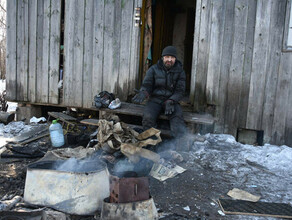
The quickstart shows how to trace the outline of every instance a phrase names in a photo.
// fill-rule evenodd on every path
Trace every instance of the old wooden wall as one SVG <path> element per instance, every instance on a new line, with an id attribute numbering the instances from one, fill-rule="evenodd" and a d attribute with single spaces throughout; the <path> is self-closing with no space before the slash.
<path id="1" fill-rule="evenodd" d="M 87 0 L 83 1 L 75 0 L 66 1 L 65 8 L 65 41 L 64 45 L 65 49 L 64 76 L 64 105 L 73 106 L 91 107 L 95 95 L 104 90 L 111 92 L 117 95 L 120 99 L 125 100 L 130 93 L 132 93 L 137 82 L 139 57 L 139 27 L 135 27 L 134 13 L 135 7 L 141 7 L 142 0 Z"/>
<path id="2" fill-rule="evenodd" d="M 12 0 L 7 2 L 7 86 L 7 100 L 44 104 L 42 103 L 57 104 L 74 107 L 91 107 L 95 95 L 104 90 L 114 93 L 121 99 L 125 100 L 129 94 L 132 94 L 137 83 L 139 56 L 139 38 L 140 28 L 135 25 L 134 15 L 135 7 L 142 7 L 142 0 L 65 0 L 64 63 L 63 94 L 61 99 L 59 99 L 58 83 L 59 79 L 61 8 L 61 0 Z"/>
<path id="3" fill-rule="evenodd" d="M 54 104 L 58 103 L 58 90 L 57 86 L 59 77 L 59 50 L 60 44 L 59 40 L 60 30 L 60 1 L 46 0 L 12 0 L 7 2 L 7 72 L 6 76 L 7 86 L 7 99 L 17 101 L 28 101 L 34 103 L 50 103 Z"/>
<path id="4" fill-rule="evenodd" d="M 238 128 L 241 128 L 264 131 L 264 142 L 292 145 L 292 116 L 291 112 L 292 94 L 292 52 L 283 52 L 283 36 L 286 12 L 290 6 L 290 1 L 286 0 L 197 0 L 196 19 L 195 27 L 192 74 L 191 91 L 191 97 L 195 111 L 204 111 L 209 105 L 216 108 L 215 113 L 219 120 L 215 129 L 218 133 L 229 133 L 235 136 Z"/>

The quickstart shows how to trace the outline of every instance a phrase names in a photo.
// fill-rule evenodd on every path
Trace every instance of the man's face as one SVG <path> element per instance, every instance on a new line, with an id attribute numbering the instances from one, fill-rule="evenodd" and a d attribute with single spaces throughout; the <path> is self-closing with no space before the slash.
<path id="1" fill-rule="evenodd" d="M 170 69 L 175 63 L 176 59 L 175 57 L 166 55 L 167 56 L 163 56 L 163 62 L 166 68 Z"/>

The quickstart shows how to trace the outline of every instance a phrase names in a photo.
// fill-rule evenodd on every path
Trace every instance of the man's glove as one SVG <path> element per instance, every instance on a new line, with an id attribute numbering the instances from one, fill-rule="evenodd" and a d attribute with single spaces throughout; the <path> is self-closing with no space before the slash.
<path id="1" fill-rule="evenodd" d="M 146 91 L 139 91 L 139 93 L 135 95 L 132 99 L 132 102 L 138 104 L 142 103 L 148 96 L 148 92 Z"/>
<path id="2" fill-rule="evenodd" d="M 174 101 L 172 100 L 168 100 L 166 101 L 165 102 L 165 115 L 171 115 L 174 111 Z"/>

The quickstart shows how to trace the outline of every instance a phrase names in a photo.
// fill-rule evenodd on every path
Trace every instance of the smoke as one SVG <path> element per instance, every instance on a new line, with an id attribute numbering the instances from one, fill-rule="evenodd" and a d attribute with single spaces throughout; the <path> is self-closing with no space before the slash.
<path id="1" fill-rule="evenodd" d="M 59 171 L 74 172 L 91 172 L 100 170 L 105 168 L 106 167 L 106 163 L 102 162 L 98 157 L 97 154 L 94 154 L 84 159 L 81 159 L 71 158 L 61 163 L 55 163 L 55 169 Z"/>

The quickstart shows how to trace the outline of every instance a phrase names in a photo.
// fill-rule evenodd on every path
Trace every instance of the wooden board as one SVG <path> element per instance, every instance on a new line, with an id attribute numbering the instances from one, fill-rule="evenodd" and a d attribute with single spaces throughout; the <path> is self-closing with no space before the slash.
<path id="1" fill-rule="evenodd" d="M 199 33 L 199 40 L 200 42 L 198 50 L 197 65 L 196 75 L 195 82 L 194 81 L 195 85 L 194 106 L 194 110 L 197 111 L 204 111 L 204 106 L 206 102 L 206 95 L 205 90 L 207 79 L 207 68 L 209 52 L 210 23 L 211 19 L 210 17 L 211 13 L 211 1 L 206 0 L 202 0 L 201 8 L 201 19 L 200 26 L 195 29 L 199 28 L 200 32 Z"/>
<path id="2" fill-rule="evenodd" d="M 58 104 L 59 102 L 59 93 L 58 89 L 59 75 L 59 68 L 60 52 L 60 48 L 61 16 L 61 1 L 51 1 L 50 26 L 50 30 L 49 39 L 50 37 L 49 52 L 50 55 L 49 60 L 49 85 L 48 98 L 48 102 L 54 104 Z"/>
<path id="3" fill-rule="evenodd" d="M 269 35 L 270 19 L 267 19 L 266 15 L 271 13 L 271 0 L 258 0 L 257 2 L 256 23 L 254 37 L 254 47 L 252 63 L 252 70 L 251 75 L 249 96 L 248 107 L 248 111 L 246 127 L 249 129 L 261 130 L 263 108 L 265 91 L 265 87 L 267 64 L 268 50 L 267 50 L 269 42 Z"/>
<path id="4" fill-rule="evenodd" d="M 241 89 L 240 103 L 239 112 L 239 119 L 238 126 L 241 128 L 245 128 L 246 126 L 247 115 L 249 94 L 250 86 L 250 81 L 252 65 L 252 59 L 254 40 L 254 27 L 256 15 L 256 10 L 257 0 L 248 0 L 248 11 L 247 22 L 246 35 L 245 56 L 243 70 L 244 70 L 242 78 L 242 83 L 243 85 Z"/>
<path id="5" fill-rule="evenodd" d="M 84 59 L 83 55 L 84 49 L 83 45 L 84 43 L 84 12 L 85 2 L 74 0 L 66 2 L 65 7 L 65 42 L 64 46 L 65 50 L 64 80 L 63 84 L 64 88 L 64 104 L 70 106 L 82 106 L 83 79 L 83 63 Z"/>
<path id="6" fill-rule="evenodd" d="M 99 120 L 97 119 L 83 119 L 85 120 L 81 120 L 80 123 L 88 125 L 97 126 L 98 126 L 98 124 Z"/>
<path id="7" fill-rule="evenodd" d="M 115 86 L 117 82 L 117 75 L 115 71 L 114 73 L 114 65 L 117 65 L 117 55 L 118 51 L 114 51 L 113 48 L 114 50 L 113 43 L 114 45 L 116 39 L 114 35 L 115 33 L 114 27 L 116 21 L 115 20 L 115 2 L 113 1 L 105 1 L 104 14 L 104 47 L 103 74 L 103 90 L 105 90 L 109 92 L 114 92 Z"/>
<path id="8" fill-rule="evenodd" d="M 93 52 L 93 31 L 94 13 L 94 1 L 92 0 L 86 0 L 85 3 L 84 32 L 84 53 L 83 74 L 83 82 L 82 89 L 83 87 L 82 95 L 82 99 L 83 107 L 91 107 L 93 99 L 92 94 L 92 86 L 95 86 L 91 79 L 92 79 Z"/>
<path id="9" fill-rule="evenodd" d="M 219 199 L 218 202 L 222 210 L 225 214 L 247 215 L 264 216 L 269 217 L 288 218 L 292 218 L 292 209 L 291 205 L 282 203 L 257 202 L 253 202 L 241 200 Z"/>
<path id="10" fill-rule="evenodd" d="M 208 56 L 206 90 L 207 104 L 218 104 L 219 91 L 219 87 L 220 67 L 221 60 L 222 54 L 222 48 L 224 32 L 225 12 L 225 5 L 226 1 L 222 0 L 213 0 L 211 5 L 211 9 L 210 13 L 211 13 L 210 27 L 212 31 L 210 31 L 209 56 Z"/>
<path id="11" fill-rule="evenodd" d="M 17 94 L 17 100 L 22 101 L 27 101 L 28 97 L 28 86 L 27 82 L 28 78 L 28 24 L 28 2 L 22 1 L 18 1 L 17 8 L 17 65 L 17 74 L 16 78 Z"/>
<path id="12" fill-rule="evenodd" d="M 225 125 L 228 126 L 229 134 L 236 136 L 238 127 L 239 109 L 241 90 L 244 85 L 242 85 L 242 76 L 244 75 L 244 71 L 243 66 L 244 66 L 245 50 L 246 35 L 245 35 L 247 27 L 248 6 L 248 2 L 245 0 L 236 0 L 235 4 L 234 27 L 235 25 L 233 38 L 232 56 L 231 60 L 227 90 L 227 96 L 228 98 L 226 103 L 225 118 Z"/>
<path id="13" fill-rule="evenodd" d="M 199 31 L 200 33 L 201 14 L 202 6 L 201 8 L 202 0 L 197 0 L 196 3 L 195 21 L 194 36 L 192 62 L 191 76 L 190 95 L 190 100 L 191 104 L 194 104 L 195 92 L 195 87 L 197 70 L 198 56 L 198 50 L 200 42 L 199 35 L 200 37 Z"/>
<path id="14" fill-rule="evenodd" d="M 37 62 L 37 12 L 38 8 L 37 1 L 33 0 L 29 0 L 28 2 L 29 6 L 29 19 L 28 23 L 29 29 L 29 52 L 30 56 L 29 56 L 28 77 L 29 77 L 28 84 L 28 100 L 33 103 L 36 102 L 36 95 L 37 89 L 36 91 L 37 75 L 37 68 L 36 70 Z"/>
<path id="15" fill-rule="evenodd" d="M 131 80 L 128 85 L 128 94 L 134 94 L 134 89 L 138 86 L 139 66 L 139 59 L 140 55 L 139 51 L 140 45 L 140 35 L 141 33 L 140 26 L 135 26 L 135 22 L 136 22 L 133 18 L 132 21 L 132 29 L 130 41 L 131 41 L 131 45 L 130 62 L 130 70 L 129 79 L 131 79 Z M 133 11 L 135 7 L 141 8 L 142 6 L 142 0 L 133 0 L 134 2 L 134 6 Z"/>
<path id="16" fill-rule="evenodd" d="M 38 91 L 38 98 L 39 102 L 44 103 L 48 103 L 49 99 L 49 62 L 50 54 L 49 56 L 50 46 L 50 27 L 51 7 L 50 0 L 44 0 L 43 5 L 44 3 L 43 10 L 43 14 L 44 12 L 43 19 L 43 25 L 42 52 L 42 71 L 39 72 L 38 77 L 38 83 L 40 83 L 41 84 Z"/>
<path id="17" fill-rule="evenodd" d="M 264 131 L 264 136 L 265 142 L 270 142 L 272 134 L 273 121 L 274 117 L 274 112 L 276 99 L 282 99 L 283 97 L 276 96 L 278 74 L 274 74 L 279 71 L 280 60 L 280 56 L 282 48 L 282 41 L 283 37 L 278 33 L 283 33 L 285 20 L 285 14 L 281 12 L 285 11 L 286 4 L 286 0 L 272 0 L 272 8 L 270 18 L 271 16 L 270 30 L 274 30 L 269 32 L 268 56 L 266 76 L 265 95 L 263 114 L 262 127 Z"/>
<path id="18" fill-rule="evenodd" d="M 291 147 L 292 147 L 292 112 L 292 108 L 290 107 L 288 107 L 287 112 L 285 124 L 285 133 L 284 140 L 285 144 Z M 292 103 L 292 83 L 290 82 L 289 91 L 288 95 L 289 93 L 288 102 L 287 100 L 288 105 Z M 287 56 L 287 58 L 285 59 L 292 60 L 292 53 L 285 53 L 284 56 Z M 291 70 L 291 62 L 286 64 L 288 65 L 286 68 Z M 292 78 L 290 78 L 290 81 L 291 81 Z M 290 64 L 290 68 L 289 66 Z"/>
<path id="19" fill-rule="evenodd" d="M 36 77 L 36 92 L 35 96 L 36 100 L 37 103 L 41 103 L 42 84 L 43 62 L 43 32 L 44 8 L 44 0 L 38 0 L 37 9 L 37 47 L 36 52 L 37 56 Z"/>
<path id="20" fill-rule="evenodd" d="M 272 133 L 271 137 L 272 137 L 271 143 L 276 143 L 279 145 L 284 143 L 286 119 L 288 113 L 287 109 L 291 109 L 291 103 L 287 102 L 289 101 L 289 91 L 292 78 L 291 75 L 292 62 L 291 61 L 291 54 L 289 53 L 283 53 L 281 57 L 278 80 L 277 85 L 277 90 L 276 95 L 277 99 L 275 103 L 274 117 L 273 124 Z M 292 135 L 290 134 L 286 134 L 290 136 Z"/>
<path id="21" fill-rule="evenodd" d="M 91 96 L 93 102 L 93 97 L 101 92 L 103 87 L 103 67 L 104 55 L 103 57 L 104 49 L 104 1 L 94 1 L 94 15 L 95 19 L 92 21 L 94 22 L 93 26 L 93 41 L 92 72 L 92 76 L 91 80 L 92 86 L 92 92 Z"/>
<path id="22" fill-rule="evenodd" d="M 218 119 L 218 123 L 215 124 L 214 129 L 214 133 L 224 133 L 225 117 L 226 105 L 227 95 L 227 91 L 229 79 L 229 74 L 231 61 L 230 57 L 232 57 L 232 51 L 234 35 L 234 16 L 235 0 L 227 0 L 225 4 L 225 14 L 224 31 L 222 47 L 222 55 L 220 66 L 221 64 L 220 71 L 220 79 L 218 83 L 219 85 L 219 91 L 218 103 L 221 103 L 216 106 L 216 116 Z"/>
<path id="23" fill-rule="evenodd" d="M 117 94 L 119 94 L 119 98 L 122 100 L 126 100 L 128 96 L 128 86 L 130 81 L 131 83 L 131 78 L 129 77 L 130 71 L 131 45 L 131 41 L 125 39 L 130 39 L 131 37 L 133 28 L 135 28 L 132 23 L 133 17 L 134 16 L 133 11 L 134 6 L 133 5 L 134 1 L 132 0 L 130 1 L 125 1 L 123 5 L 122 3 L 121 21 L 120 50 L 119 71 L 119 75 L 117 89 Z"/>
<path id="24" fill-rule="evenodd" d="M 6 99 L 10 101 L 12 101 L 16 100 L 17 94 L 17 87 L 15 86 L 15 82 L 17 79 L 17 62 L 16 58 L 17 54 L 16 55 L 17 47 L 17 25 L 15 25 L 15 21 L 17 21 L 17 15 L 18 1 L 14 0 L 9 0 L 11 1 L 7 1 L 7 11 L 9 11 L 9 13 L 7 13 L 7 19 L 6 23 L 7 27 L 7 42 L 6 57 L 7 55 L 6 64 L 6 88 L 7 92 Z"/>
<path id="25" fill-rule="evenodd" d="M 73 117 L 65 114 L 61 112 L 48 112 L 48 115 L 53 117 L 56 118 L 60 118 L 60 120 L 72 121 L 76 121 L 76 118 Z"/>
<path id="26" fill-rule="evenodd" d="M 107 108 L 101 108 L 100 111 L 111 112 L 111 113 L 120 114 L 124 114 L 129 115 L 138 116 L 142 117 L 143 115 L 144 106 L 131 103 L 122 102 L 121 108 L 116 109 L 112 110 Z M 202 124 L 213 125 L 216 120 L 216 119 L 206 114 L 205 115 L 189 112 L 183 112 L 183 115 L 185 122 L 190 123 Z M 159 118 L 162 119 L 167 119 L 168 117 L 164 115 L 160 115 Z"/>

